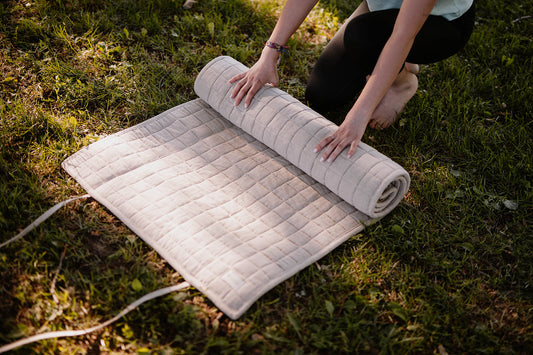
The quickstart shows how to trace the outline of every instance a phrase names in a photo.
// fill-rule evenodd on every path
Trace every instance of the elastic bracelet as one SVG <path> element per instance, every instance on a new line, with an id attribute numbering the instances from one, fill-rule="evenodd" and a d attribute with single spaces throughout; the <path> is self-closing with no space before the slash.
<path id="1" fill-rule="evenodd" d="M 289 53 L 288 48 L 289 50 L 289 46 L 280 45 L 280 44 L 274 42 L 268 41 L 267 42 L 265 45 L 265 46 L 276 50 L 280 55 L 283 53 L 287 54 L 288 55 Z"/>

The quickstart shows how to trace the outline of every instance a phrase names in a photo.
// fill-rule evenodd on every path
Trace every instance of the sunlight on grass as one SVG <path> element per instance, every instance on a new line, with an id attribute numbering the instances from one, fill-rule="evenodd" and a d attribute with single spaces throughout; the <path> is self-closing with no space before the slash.
<path id="1" fill-rule="evenodd" d="M 194 288 L 147 304 L 98 334 L 46 341 L 23 348 L 13 353 L 306 353 L 527 353 L 533 346 L 532 280 L 533 171 L 531 74 L 532 69 L 531 3 L 477 2 L 477 27 L 467 47 L 457 55 L 442 62 L 422 67 L 419 77 L 420 89 L 394 126 L 384 131 L 368 131 L 363 139 L 404 166 L 413 178 L 409 194 L 394 212 L 262 297 L 241 319 L 232 322 Z M 214 57 L 227 54 L 250 66 L 257 60 L 284 1 L 199 0 L 186 10 L 178 0 L 122 0 L 26 1 L 8 0 L 0 3 L 0 235 L 5 241 L 56 202 L 84 192 L 59 166 L 66 157 L 99 138 L 124 129 L 195 97 L 192 87 L 199 70 Z M 96 201 L 74 202 L 20 241 L 0 251 L 0 341 L 4 344 L 38 332 L 87 327 L 101 322 L 144 293 L 183 281 L 178 273 Z M 357 4 L 347 0 L 322 0 L 290 41 L 291 55 L 284 57 L 279 68 L 282 89 L 303 100 L 306 79 L 323 46 Z"/>

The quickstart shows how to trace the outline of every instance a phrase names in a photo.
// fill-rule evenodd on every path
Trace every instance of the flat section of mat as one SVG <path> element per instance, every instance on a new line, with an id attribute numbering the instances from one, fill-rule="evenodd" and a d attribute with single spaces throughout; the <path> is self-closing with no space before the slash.
<path id="1" fill-rule="evenodd" d="M 105 206 L 135 233 L 150 245 L 189 282 L 206 295 L 222 311 L 233 319 L 240 317 L 259 297 L 278 284 L 325 255 L 363 228 L 372 219 L 300 169 L 283 156 L 257 139 L 257 135 L 276 142 L 275 137 L 258 128 L 253 136 L 234 124 L 201 98 L 180 105 L 133 127 L 107 137 L 82 149 L 63 162 L 64 169 L 78 181 L 88 193 Z M 406 172 L 368 146 L 358 156 L 363 161 L 378 161 L 365 168 L 353 168 L 358 159 L 337 162 L 339 171 L 359 170 L 357 175 L 366 178 L 336 181 L 337 185 L 358 185 L 351 189 L 361 190 L 371 197 L 384 192 L 369 191 L 382 183 L 378 174 L 367 171 L 397 170 L 404 180 Z M 273 107 L 271 96 L 279 96 L 280 90 L 260 93 L 257 102 L 268 97 L 269 110 L 287 110 L 288 103 Z M 285 153 L 301 157 L 309 142 L 295 142 Z M 284 129 L 269 124 L 265 125 L 270 131 L 285 135 L 290 127 L 280 121 Z M 292 98 L 296 113 L 310 110 Z M 385 200 L 390 200 L 390 184 L 399 185 L 394 181 L 385 186 Z M 224 59 L 226 65 L 234 66 L 234 62 Z M 228 68 L 220 66 L 222 72 Z"/>

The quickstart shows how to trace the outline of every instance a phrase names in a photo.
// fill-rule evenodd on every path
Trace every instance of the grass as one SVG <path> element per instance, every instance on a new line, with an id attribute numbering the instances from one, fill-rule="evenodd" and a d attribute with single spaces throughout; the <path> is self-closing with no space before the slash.
<path id="1" fill-rule="evenodd" d="M 43 341 L 14 351 L 21 354 L 96 353 L 178 354 L 187 353 L 442 353 L 527 354 L 533 347 L 533 220 L 532 59 L 533 7 L 529 2 L 478 1 L 477 28 L 465 49 L 451 59 L 421 68 L 419 90 L 394 127 L 383 131 L 368 130 L 363 139 L 401 164 L 410 172 L 413 181 L 408 196 L 391 215 L 352 238 L 329 255 L 267 293 L 240 319 L 234 322 L 223 315 L 202 294 L 193 289 L 148 303 L 103 331 L 82 337 Z M 56 202 L 84 192 L 60 167 L 62 160 L 82 147 L 195 97 L 192 88 L 197 72 L 217 55 L 230 55 L 250 66 L 256 60 L 280 10 L 280 1 L 204 0 L 185 10 L 182 1 L 162 0 L 28 0 L 0 1 L 0 242 L 8 239 Z M 98 324 L 147 292 L 182 281 L 181 276 L 96 201 L 79 201 L 60 211 L 24 239 L 0 250 L 0 342 L 4 344 L 46 330 L 78 329 Z M 321 2 L 291 41 L 292 53 L 280 66 L 281 87 L 302 100 L 307 76 L 324 43 L 355 5 L 352 1 L 330 0 Z"/>

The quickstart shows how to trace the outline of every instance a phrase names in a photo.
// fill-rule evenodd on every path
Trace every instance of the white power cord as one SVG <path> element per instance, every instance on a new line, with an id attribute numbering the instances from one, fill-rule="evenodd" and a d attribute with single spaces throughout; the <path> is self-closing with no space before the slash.
<path id="1" fill-rule="evenodd" d="M 148 301 L 165 295 L 174 292 L 182 290 L 191 286 L 187 281 L 180 284 L 160 289 L 147 294 L 138 299 L 129 305 L 114 317 L 99 325 L 90 328 L 79 330 L 72 330 L 48 332 L 24 338 L 9 344 L 4 345 L 0 347 L 0 354 L 28 344 L 46 339 L 84 335 L 106 327 L 119 319 L 142 304 Z M 5 242 L 0 245 L 1 248 L 23 237 L 47 219 L 63 206 L 73 201 L 91 196 L 87 194 L 63 201 L 53 206 L 28 226 L 14 237 Z"/>
<path id="2" fill-rule="evenodd" d="M 160 289 L 152 292 L 140 298 L 129 305 L 118 314 L 116 316 L 101 324 L 90 328 L 80 330 L 66 331 L 57 331 L 44 333 L 28 337 L 0 347 L 0 354 L 14 349 L 18 347 L 42 340 L 54 338 L 79 336 L 87 334 L 103 328 L 111 324 L 139 306 L 143 303 L 158 297 L 190 287 L 189 282 L 182 282 L 180 284 Z"/>
<path id="3" fill-rule="evenodd" d="M 75 201 L 79 199 L 89 198 L 90 196 L 89 194 L 85 194 L 85 195 L 74 197 L 64 201 L 58 203 L 49 209 L 23 230 L 14 237 L 1 244 L 0 243 L 0 248 L 1 248 L 23 237 L 47 219 L 65 205 L 71 202 Z"/>

